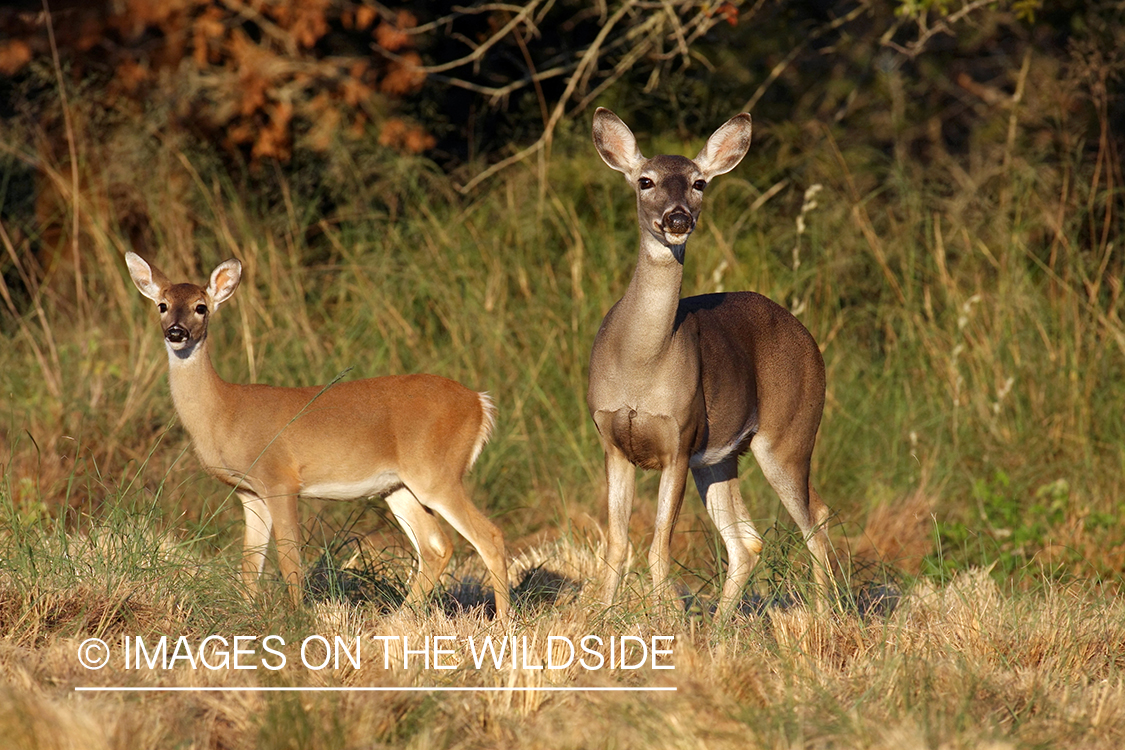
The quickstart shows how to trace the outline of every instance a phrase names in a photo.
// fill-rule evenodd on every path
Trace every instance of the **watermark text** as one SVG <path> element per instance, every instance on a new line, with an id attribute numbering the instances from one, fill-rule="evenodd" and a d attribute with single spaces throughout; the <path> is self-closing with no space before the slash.
<path id="1" fill-rule="evenodd" d="M 414 669 L 441 671 L 461 669 L 560 670 L 674 670 L 674 635 L 548 636 L 544 639 L 525 636 L 469 636 L 439 635 L 417 636 L 335 636 L 311 635 L 291 644 L 278 634 L 264 635 L 210 635 L 202 638 L 126 635 L 114 644 L 97 638 L 88 638 L 79 645 L 78 658 L 83 667 L 95 671 L 114 661 L 123 670 L 263 670 L 275 672 L 289 667 L 314 671 L 351 668 Z"/>

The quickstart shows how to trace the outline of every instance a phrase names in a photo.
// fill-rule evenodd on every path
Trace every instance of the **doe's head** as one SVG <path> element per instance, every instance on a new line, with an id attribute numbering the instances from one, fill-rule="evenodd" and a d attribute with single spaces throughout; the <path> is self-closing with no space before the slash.
<path id="1" fill-rule="evenodd" d="M 638 193 L 638 216 L 641 228 L 669 248 L 680 248 L 673 253 L 679 261 L 683 262 L 682 247 L 694 229 L 702 207 L 703 191 L 712 178 L 735 168 L 749 150 L 752 130 L 751 117 L 746 113 L 738 114 L 717 129 L 694 159 L 679 156 L 659 155 L 649 159 L 642 154 L 631 131 L 625 123 L 607 108 L 597 108 L 593 120 L 593 138 L 596 149 L 608 166 L 622 173 Z"/>
<path id="2" fill-rule="evenodd" d="M 222 262 L 212 273 L 208 287 L 203 287 L 190 283 L 171 283 L 162 271 L 133 252 L 126 252 L 126 262 L 133 282 L 143 295 L 156 303 L 166 346 L 171 353 L 183 358 L 188 358 L 205 338 L 210 315 L 235 292 L 241 278 L 241 264 L 236 258 Z"/>

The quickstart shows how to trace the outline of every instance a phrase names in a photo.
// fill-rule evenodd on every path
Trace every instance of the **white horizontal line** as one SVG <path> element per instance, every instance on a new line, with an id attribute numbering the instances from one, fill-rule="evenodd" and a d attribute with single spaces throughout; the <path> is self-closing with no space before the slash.
<path id="1" fill-rule="evenodd" d="M 141 687 L 111 686 L 105 687 L 77 686 L 73 689 L 77 692 L 531 692 L 535 691 L 546 692 L 676 692 L 677 687 L 588 687 L 566 686 L 520 687 L 419 687 L 415 686 L 395 687 L 318 687 L 272 686 L 208 687 L 189 687 L 181 686 L 159 687 Z"/>

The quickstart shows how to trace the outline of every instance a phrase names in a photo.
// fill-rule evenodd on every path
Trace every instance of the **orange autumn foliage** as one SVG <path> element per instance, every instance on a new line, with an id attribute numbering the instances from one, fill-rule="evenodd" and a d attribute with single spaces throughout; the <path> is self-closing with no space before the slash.
<path id="1" fill-rule="evenodd" d="M 20 69 L 32 59 L 32 50 L 26 42 L 17 39 L 0 43 L 0 74 L 11 75 Z"/>
<path id="2" fill-rule="evenodd" d="M 434 146 L 437 140 L 417 125 L 411 125 L 400 119 L 395 118 L 387 121 L 384 125 L 379 137 L 379 144 L 412 153 L 419 153 Z"/>
<path id="3" fill-rule="evenodd" d="M 325 0 L 94 0 L 50 19 L 41 15 L 8 30 L 10 38 L 0 41 L 0 74 L 17 75 L 35 56 L 50 54 L 46 22 L 51 21 L 60 54 L 77 76 L 85 69 L 110 65 L 113 73 L 105 95 L 144 103 L 165 96 L 181 122 L 215 134 L 231 148 L 244 150 L 253 159 L 290 157 L 298 130 L 303 133 L 299 144 L 315 150 L 326 150 L 337 135 L 352 137 L 377 120 L 392 117 L 398 98 L 417 92 L 426 79 L 409 30 L 418 24 L 413 14 L 363 0 L 346 4 Z M 416 152 L 431 147 L 434 139 L 418 128 L 392 140 L 393 147 Z M 340 35 L 340 29 L 352 29 L 342 55 L 339 39 L 326 43 L 328 33 Z M 372 53 L 372 40 L 390 55 Z"/>

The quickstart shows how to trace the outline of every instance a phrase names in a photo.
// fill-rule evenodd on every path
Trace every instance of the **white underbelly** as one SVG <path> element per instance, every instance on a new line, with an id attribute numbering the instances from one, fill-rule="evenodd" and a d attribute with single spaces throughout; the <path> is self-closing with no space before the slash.
<path id="1" fill-rule="evenodd" d="M 740 434 L 727 444 L 718 446 L 709 446 L 691 456 L 689 460 L 689 467 L 696 468 L 710 466 L 723 462 L 735 454 L 746 439 L 755 429 L 755 425 L 747 425 Z"/>
<path id="2" fill-rule="evenodd" d="M 377 496 L 383 496 L 402 486 L 403 482 L 395 472 L 389 471 L 384 471 L 358 481 L 345 482 L 341 481 L 321 482 L 304 486 L 300 494 L 304 496 L 332 500 L 352 500 Z"/>

